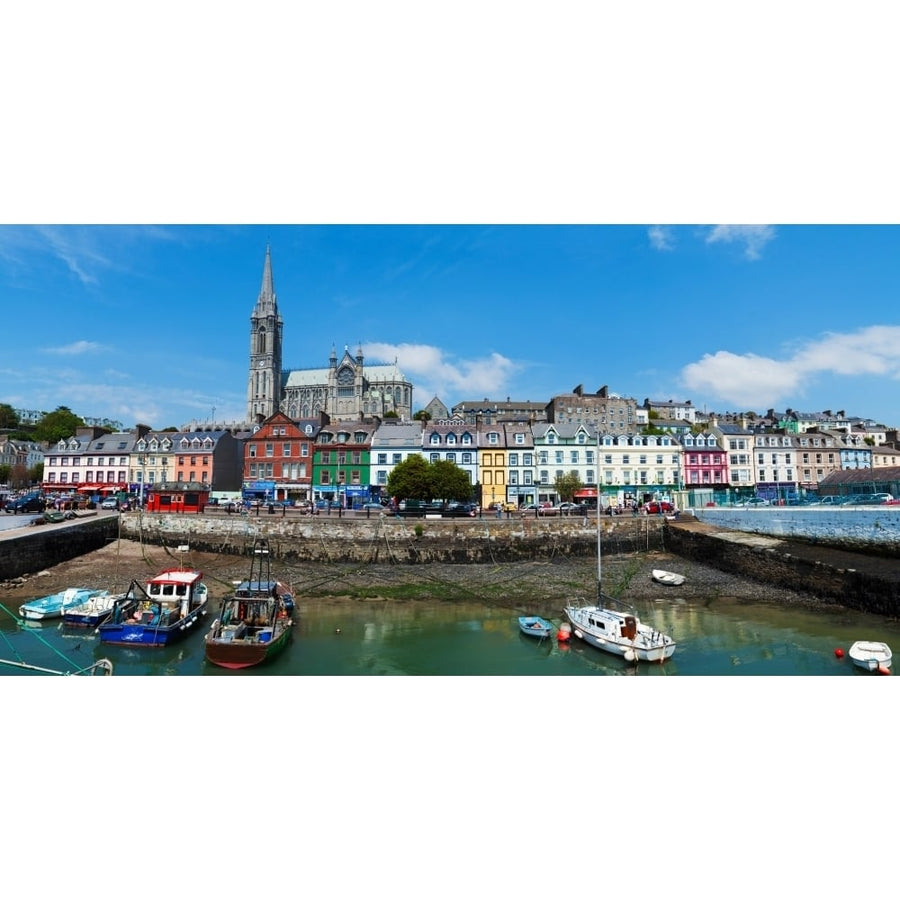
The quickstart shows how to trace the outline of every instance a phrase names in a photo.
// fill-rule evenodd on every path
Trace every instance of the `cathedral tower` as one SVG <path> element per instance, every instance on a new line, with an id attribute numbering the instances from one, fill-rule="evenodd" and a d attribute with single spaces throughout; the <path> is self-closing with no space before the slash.
<path id="1" fill-rule="evenodd" d="M 250 339 L 247 422 L 261 422 L 279 409 L 282 396 L 282 353 L 283 323 L 278 311 L 271 266 L 270 248 L 267 246 L 260 294 L 250 318 Z"/>

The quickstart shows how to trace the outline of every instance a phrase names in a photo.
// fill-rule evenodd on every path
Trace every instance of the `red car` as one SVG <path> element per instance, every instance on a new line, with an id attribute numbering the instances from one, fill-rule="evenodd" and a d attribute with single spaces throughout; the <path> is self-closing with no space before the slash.
<path id="1" fill-rule="evenodd" d="M 648 514 L 657 514 L 661 512 L 672 512 L 674 508 L 673 504 L 668 501 L 657 501 L 653 500 L 645 504 L 644 507 Z"/>

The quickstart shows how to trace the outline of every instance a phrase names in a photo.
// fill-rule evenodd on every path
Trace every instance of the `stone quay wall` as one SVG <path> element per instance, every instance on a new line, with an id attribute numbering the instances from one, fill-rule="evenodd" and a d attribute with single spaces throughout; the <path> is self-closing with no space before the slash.
<path id="1" fill-rule="evenodd" d="M 757 582 L 763 592 L 768 584 L 808 594 L 820 601 L 893 618 L 900 616 L 900 570 L 895 563 L 896 555 L 889 545 L 880 546 L 868 540 L 861 544 L 864 551 L 841 549 L 842 536 L 832 537 L 831 542 L 820 541 L 805 531 L 793 540 L 761 536 L 761 532 L 729 531 L 699 521 L 691 524 L 689 515 L 683 522 L 673 523 L 666 530 L 666 546 L 672 553 Z M 858 541 L 850 545 L 859 548 Z"/>
<path id="2" fill-rule="evenodd" d="M 116 516 L 108 517 L 96 517 L 57 524 L 49 524 L 16 530 L 15 533 L 4 533 L 0 542 L 0 580 L 8 580 L 62 563 L 96 550 L 116 539 L 119 532 L 119 523 Z"/>
<path id="3" fill-rule="evenodd" d="M 122 515 L 121 537 L 168 546 L 186 544 L 200 551 L 245 555 L 258 537 L 267 539 L 275 558 L 304 562 L 347 562 L 397 564 L 449 563 L 501 563 L 550 558 L 596 556 L 597 540 L 595 519 L 582 517 L 561 518 L 413 518 L 345 516 L 284 517 L 267 515 L 229 516 L 150 514 L 145 512 Z M 621 516 L 602 521 L 603 554 L 664 549 L 664 518 Z"/>

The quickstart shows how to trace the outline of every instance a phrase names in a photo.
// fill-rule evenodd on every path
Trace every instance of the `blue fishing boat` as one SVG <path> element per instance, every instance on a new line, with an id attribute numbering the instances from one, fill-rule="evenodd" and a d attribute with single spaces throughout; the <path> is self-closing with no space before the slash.
<path id="1" fill-rule="evenodd" d="M 135 646 L 159 647 L 169 645 L 186 637 L 202 617 L 206 615 L 208 603 L 208 589 L 204 582 L 202 573 L 196 570 L 175 569 L 164 571 L 147 581 L 144 587 L 133 583 L 131 588 L 115 602 L 109 621 L 98 626 L 101 643 Z"/>
<path id="2" fill-rule="evenodd" d="M 523 634 L 533 637 L 544 638 L 549 637 L 553 629 L 553 625 L 547 620 L 539 616 L 520 616 L 518 619 L 519 627 Z"/>
<path id="3" fill-rule="evenodd" d="M 23 604 L 19 607 L 19 612 L 23 619 L 30 621 L 35 621 L 61 617 L 65 610 L 99 596 L 107 595 L 107 591 L 89 589 L 85 588 L 70 588 Z"/>
<path id="4" fill-rule="evenodd" d="M 62 618 L 64 627 L 88 628 L 95 627 L 110 620 L 117 604 L 124 599 L 134 598 L 140 587 L 137 582 L 133 582 L 128 590 L 120 594 L 110 594 L 105 591 L 89 597 L 82 602 L 74 605 L 63 610 Z"/>

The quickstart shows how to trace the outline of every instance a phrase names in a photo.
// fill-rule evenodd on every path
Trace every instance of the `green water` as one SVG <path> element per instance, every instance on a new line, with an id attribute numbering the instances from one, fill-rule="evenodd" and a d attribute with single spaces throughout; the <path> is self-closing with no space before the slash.
<path id="1" fill-rule="evenodd" d="M 680 601 L 648 602 L 637 608 L 642 619 L 676 639 L 676 655 L 665 663 L 632 665 L 572 638 L 568 645 L 553 639 L 538 640 L 519 633 L 516 610 L 471 604 L 376 601 L 313 602 L 300 605 L 292 641 L 281 656 L 263 666 L 239 672 L 225 671 L 204 661 L 202 629 L 173 647 L 154 649 L 102 646 L 93 631 L 63 628 L 58 622 L 24 627 L 0 611 L 0 658 L 70 672 L 104 657 L 113 661 L 115 675 L 205 675 L 235 678 L 268 675 L 449 675 L 504 676 L 633 675 L 658 677 L 743 675 L 868 676 L 834 654 L 836 647 L 846 651 L 854 640 L 883 640 L 896 649 L 900 648 L 900 622 L 841 609 L 813 611 L 760 602 L 747 603 L 720 598 L 704 603 Z M 30 674 L 6 665 L 0 665 L 1 674 Z"/>

